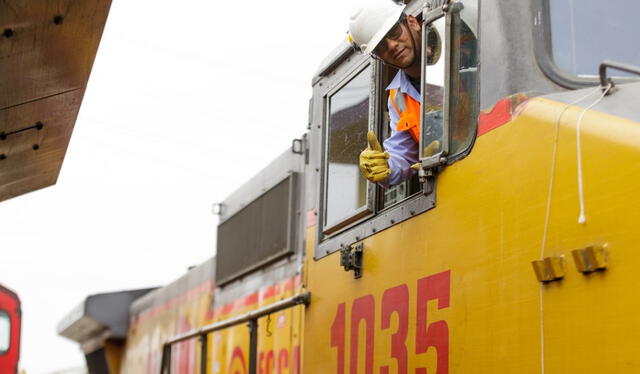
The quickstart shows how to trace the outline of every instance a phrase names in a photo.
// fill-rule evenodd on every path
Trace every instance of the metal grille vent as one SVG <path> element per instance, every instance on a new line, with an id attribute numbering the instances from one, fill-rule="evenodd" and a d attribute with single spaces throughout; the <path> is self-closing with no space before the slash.
<path id="1" fill-rule="evenodd" d="M 293 252 L 292 243 L 292 222 L 293 200 L 292 194 L 295 177 L 295 172 L 218 226 L 218 232 L 216 270 L 216 282 L 219 286 L 229 282 L 286 254 Z"/>

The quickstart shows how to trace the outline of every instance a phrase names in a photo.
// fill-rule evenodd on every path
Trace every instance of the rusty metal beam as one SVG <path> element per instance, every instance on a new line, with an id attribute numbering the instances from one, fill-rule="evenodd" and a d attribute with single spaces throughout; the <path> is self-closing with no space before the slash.
<path id="1" fill-rule="evenodd" d="M 84 1 L 62 0 L 39 1 L 33 0 L 0 0 L 0 201 L 55 184 L 57 180 L 79 110 L 112 0 L 88 0 Z"/>

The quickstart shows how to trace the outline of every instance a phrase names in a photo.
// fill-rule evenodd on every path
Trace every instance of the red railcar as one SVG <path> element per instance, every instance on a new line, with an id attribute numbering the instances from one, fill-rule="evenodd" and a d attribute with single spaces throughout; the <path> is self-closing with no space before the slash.
<path id="1" fill-rule="evenodd" d="M 20 301 L 16 293 L 0 285 L 0 373 L 7 374 L 17 373 L 20 347 L 21 323 L 21 316 Z"/>

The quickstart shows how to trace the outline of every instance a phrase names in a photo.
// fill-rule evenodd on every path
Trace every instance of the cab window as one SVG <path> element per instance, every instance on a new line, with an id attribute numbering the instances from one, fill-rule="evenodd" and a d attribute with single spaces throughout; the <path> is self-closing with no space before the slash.
<path id="1" fill-rule="evenodd" d="M 10 342 L 10 317 L 8 313 L 4 310 L 0 310 L 0 355 L 5 354 L 9 350 Z"/>
<path id="2" fill-rule="evenodd" d="M 324 124 L 323 189 L 320 209 L 322 226 L 315 255 L 317 259 L 435 207 L 435 192 L 433 178 L 419 179 L 417 174 L 398 185 L 386 187 L 366 181 L 359 169 L 359 154 L 367 145 L 367 131 L 372 129 L 383 143 L 392 133 L 389 111 L 389 93 L 386 89 L 399 71 L 393 67 L 362 56 L 338 66 L 331 75 L 325 75 L 329 87 L 317 99 L 324 100 Z M 430 24 L 423 24 L 423 50 L 431 49 L 426 61 L 425 75 L 421 84 L 422 115 L 419 157 L 431 157 L 440 163 L 440 155 L 458 157 L 446 159 L 452 162 L 468 153 L 476 134 L 478 107 L 478 65 L 476 32 L 477 18 L 467 22 L 465 18 L 477 17 L 477 0 L 463 0 L 450 13 L 436 10 L 427 16 Z M 429 160 L 425 160 L 422 166 L 427 167 Z M 431 146 L 428 152 L 423 149 Z"/>
<path id="3" fill-rule="evenodd" d="M 551 44 L 552 59 L 559 68 L 570 75 L 582 77 L 597 76 L 600 63 L 607 59 L 623 63 L 634 64 L 640 63 L 640 50 L 637 35 L 637 17 L 640 12 L 640 3 L 636 0 L 620 0 L 613 2 L 597 0 L 547 0 L 550 36 L 548 40 Z M 614 75 L 625 76 L 628 74 L 615 71 Z"/>
<path id="4" fill-rule="evenodd" d="M 452 72 L 450 83 L 451 112 L 449 137 L 450 135 L 450 146 L 449 155 L 454 156 L 466 151 L 473 141 L 476 134 L 477 119 L 479 106 L 478 81 L 478 41 L 473 31 L 462 17 L 454 16 L 452 20 L 452 64 Z M 468 1 L 467 6 L 474 1 Z"/>
<path id="5" fill-rule="evenodd" d="M 438 18 L 426 26 L 426 35 L 424 48 L 428 53 L 423 98 L 423 111 L 420 156 L 421 160 L 428 160 L 430 165 L 438 165 L 442 156 L 447 156 L 449 164 L 468 152 L 476 134 L 479 96 L 478 95 L 478 56 L 477 39 L 474 26 L 477 22 L 477 1 L 469 0 L 461 3 L 456 3 L 457 7 L 451 10 L 448 19 L 444 17 Z"/>
<path id="6" fill-rule="evenodd" d="M 359 169 L 359 153 L 367 147 L 367 133 L 369 126 L 370 90 L 372 69 L 370 64 L 350 78 L 336 90 L 328 95 L 327 106 L 327 122 L 325 196 L 324 232 L 329 233 L 371 213 L 373 209 L 370 202 L 371 189 Z"/>
<path id="7" fill-rule="evenodd" d="M 425 71 L 426 75 L 425 80 L 425 93 L 423 96 L 423 102 L 425 102 L 421 141 L 422 145 L 422 157 L 429 157 L 441 152 L 443 144 L 444 117 L 445 73 L 445 58 L 442 52 L 442 41 L 445 35 L 445 18 L 443 17 L 426 26 L 427 39 L 426 46 L 428 53 L 427 63 Z"/>

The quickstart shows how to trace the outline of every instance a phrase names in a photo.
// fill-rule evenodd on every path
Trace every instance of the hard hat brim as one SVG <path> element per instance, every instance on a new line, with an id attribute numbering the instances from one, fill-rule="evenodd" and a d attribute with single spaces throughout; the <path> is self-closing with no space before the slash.
<path id="1" fill-rule="evenodd" d="M 376 46 L 377 47 L 384 37 L 398 21 L 406 5 L 404 5 L 395 9 L 395 17 L 389 17 L 385 22 L 383 26 L 376 32 L 367 45 L 364 52 L 371 55 Z"/>

